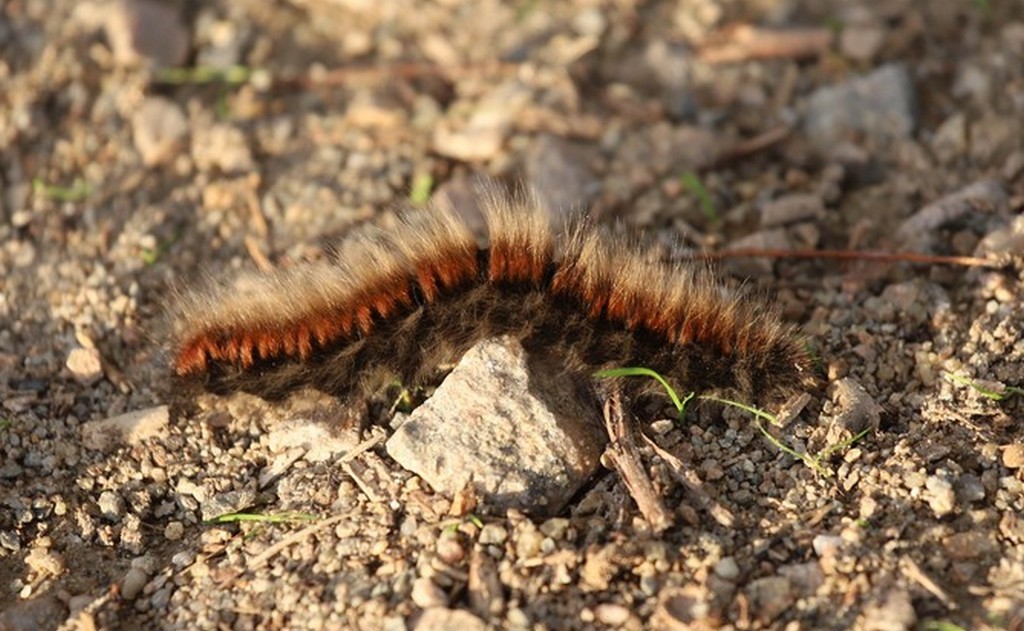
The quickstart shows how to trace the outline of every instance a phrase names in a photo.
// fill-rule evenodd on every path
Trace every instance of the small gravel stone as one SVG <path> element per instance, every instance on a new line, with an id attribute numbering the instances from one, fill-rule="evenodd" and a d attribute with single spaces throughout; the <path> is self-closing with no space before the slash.
<path id="1" fill-rule="evenodd" d="M 172 541 L 176 541 L 181 539 L 184 533 L 184 526 L 182 522 L 178 521 L 173 521 L 168 523 L 164 530 L 164 534 L 165 538 Z"/>
<path id="2" fill-rule="evenodd" d="M 757 618 L 766 623 L 773 621 L 783 612 L 791 607 L 796 598 L 796 594 L 789 579 L 782 576 L 770 576 L 751 581 L 746 590 L 751 602 L 751 610 Z"/>
<path id="3" fill-rule="evenodd" d="M 12 602 L 5 600 L 5 608 L 0 613 L 0 628 L 4 631 L 35 631 L 41 629 L 56 629 L 66 617 L 66 610 L 55 595 L 44 595 L 27 600 L 16 600 Z"/>
<path id="4" fill-rule="evenodd" d="M 82 443 L 89 449 L 100 451 L 107 451 L 120 444 L 136 445 L 162 434 L 169 424 L 169 408 L 165 405 L 145 409 L 98 421 L 91 421 L 82 425 L 81 430 Z"/>
<path id="5" fill-rule="evenodd" d="M 882 27 L 874 25 L 852 25 L 842 29 L 839 40 L 840 50 L 844 56 L 860 61 L 870 61 L 878 54 L 885 40 L 885 31 Z"/>
<path id="6" fill-rule="evenodd" d="M 971 503 L 981 501 L 985 499 L 986 493 L 985 488 L 981 480 L 978 476 L 971 474 L 965 474 L 958 477 L 955 487 L 958 501 Z"/>
<path id="7" fill-rule="evenodd" d="M 109 520 L 117 522 L 124 513 L 125 507 L 125 503 L 123 499 L 117 492 L 108 490 L 101 493 L 97 503 L 99 507 L 101 514 Z"/>
<path id="8" fill-rule="evenodd" d="M 844 538 L 833 535 L 816 535 L 812 541 L 812 546 L 817 556 L 820 557 L 834 556 L 840 550 L 844 544 Z"/>
<path id="9" fill-rule="evenodd" d="M 432 607 L 425 610 L 412 628 L 412 631 L 485 631 L 488 627 L 481 619 L 466 611 L 459 609 L 449 609 L 442 607 Z"/>
<path id="10" fill-rule="evenodd" d="M 201 171 L 218 170 L 225 173 L 243 173 L 252 171 L 255 167 L 252 154 L 245 137 L 241 130 L 226 124 L 216 124 L 211 126 L 198 128 L 193 137 L 192 152 L 197 168 Z"/>
<path id="11" fill-rule="evenodd" d="M 783 250 L 792 249 L 792 243 L 785 229 L 777 228 L 757 231 L 729 243 L 726 250 L 751 249 L 778 249 Z M 736 273 L 741 275 L 752 276 L 767 274 L 771 273 L 773 269 L 772 261 L 764 257 L 748 257 L 748 260 L 728 260 L 728 266 Z"/>
<path id="12" fill-rule="evenodd" d="M 630 618 L 630 610 L 619 604 L 604 603 L 597 605 L 594 609 L 595 620 L 605 625 L 616 627 L 623 625 Z"/>
<path id="13" fill-rule="evenodd" d="M 779 568 L 779 574 L 788 579 L 795 590 L 802 597 L 807 597 L 812 596 L 825 581 L 825 576 L 819 563 L 813 562 L 793 564 L 785 566 Z"/>
<path id="14" fill-rule="evenodd" d="M 417 606 L 425 609 L 432 607 L 445 607 L 448 603 L 448 598 L 446 593 L 435 583 L 430 578 L 422 577 L 415 580 L 412 587 L 411 596 L 412 600 Z"/>
<path id="15" fill-rule="evenodd" d="M 508 532 L 503 526 L 494 523 L 490 523 L 484 525 L 480 532 L 478 539 L 479 543 L 486 545 L 500 545 L 504 543 L 508 537 Z"/>
<path id="16" fill-rule="evenodd" d="M 909 593 L 905 589 L 896 588 L 882 591 L 885 596 L 885 600 L 879 604 L 867 608 L 864 613 L 864 628 L 870 631 L 904 631 L 914 628 L 917 618 Z"/>
<path id="17" fill-rule="evenodd" d="M 1004 466 L 1010 469 L 1017 469 L 1024 468 L 1024 443 L 1016 443 L 1007 446 L 1003 449 L 1002 458 L 1002 462 Z"/>
<path id="18" fill-rule="evenodd" d="M 587 207 L 600 188 L 600 182 L 582 166 L 588 162 L 585 154 L 578 148 L 560 139 L 545 135 L 533 144 L 525 159 L 526 182 L 530 190 L 536 193 L 544 207 L 554 213 L 567 214 L 572 211 Z"/>
<path id="19" fill-rule="evenodd" d="M 96 383 L 102 378 L 103 374 L 102 365 L 99 353 L 96 349 L 78 348 L 74 348 L 69 354 L 66 361 L 66 366 L 76 381 L 86 386 L 90 386 Z"/>
<path id="20" fill-rule="evenodd" d="M 40 547 L 33 547 L 25 559 L 25 563 L 34 571 L 38 574 L 44 577 L 56 577 L 63 573 L 65 566 L 63 558 L 60 554 L 46 548 Z"/>
<path id="21" fill-rule="evenodd" d="M 454 126 L 448 120 L 436 127 L 433 136 L 433 148 L 441 155 L 465 161 L 482 161 L 494 157 L 500 150 L 515 118 L 530 99 L 531 92 L 517 81 L 510 81 L 495 87 L 476 104 L 468 121 L 460 126 Z"/>
<path id="22" fill-rule="evenodd" d="M 952 484 L 945 478 L 933 475 L 928 477 L 925 483 L 926 492 L 925 496 L 930 507 L 937 517 L 941 518 L 952 513 L 955 507 L 955 495 Z"/>
<path id="23" fill-rule="evenodd" d="M 131 567 L 128 571 L 122 581 L 120 592 L 122 597 L 126 600 L 131 601 L 135 599 L 142 591 L 149 578 L 146 572 L 142 569 L 138 567 Z"/>
<path id="24" fill-rule="evenodd" d="M 770 228 L 810 219 L 819 219 L 825 215 L 824 203 L 820 196 L 815 194 L 791 194 L 772 201 L 764 205 L 761 210 L 761 227 Z"/>
<path id="25" fill-rule="evenodd" d="M 218 494 L 201 503 L 201 509 L 204 520 L 209 520 L 222 515 L 239 512 L 253 505 L 256 499 L 256 492 L 251 487 Z"/>
<path id="26" fill-rule="evenodd" d="M 541 533 L 554 540 L 559 540 L 564 538 L 569 526 L 569 520 L 564 518 L 552 518 L 542 522 L 539 528 Z"/>
<path id="27" fill-rule="evenodd" d="M 17 535 L 9 531 L 0 531 L 0 547 L 16 552 L 21 549 L 20 541 Z"/>
<path id="28" fill-rule="evenodd" d="M 733 582 L 739 577 L 740 570 L 735 558 L 730 556 L 721 559 L 714 565 L 714 574 L 725 580 Z"/>
<path id="29" fill-rule="evenodd" d="M 542 544 L 545 538 L 542 533 L 532 527 L 520 529 L 515 539 L 516 545 L 516 555 L 521 560 L 532 559 L 540 554 Z"/>
<path id="30" fill-rule="evenodd" d="M 995 543 L 987 532 L 973 531 L 951 534 L 944 542 L 947 553 L 952 560 L 971 560 L 999 552 L 999 546 Z"/>
<path id="31" fill-rule="evenodd" d="M 886 64 L 866 75 L 835 85 L 820 88 L 811 95 L 808 101 L 805 128 L 812 141 L 826 151 L 855 132 L 861 132 L 878 141 L 907 138 L 916 126 L 914 86 L 907 68 L 901 64 Z"/>
<path id="32" fill-rule="evenodd" d="M 436 549 L 439 559 L 448 564 L 454 566 L 460 564 L 465 557 L 465 550 L 455 537 L 443 536 L 437 541 Z"/>
<path id="33" fill-rule="evenodd" d="M 835 444 L 848 439 L 865 429 L 877 430 L 883 409 L 854 378 L 847 377 L 834 382 L 830 388 L 832 398 L 835 403 L 835 415 L 829 429 L 826 440 L 830 444 Z"/>
<path id="34" fill-rule="evenodd" d="M 133 139 L 136 148 L 146 166 L 154 166 L 165 162 L 176 155 L 189 128 L 184 114 L 179 105 L 166 98 L 153 96 L 147 98 L 133 115 L 131 120 Z"/>
<path id="35" fill-rule="evenodd" d="M 176 11 L 171 7 L 155 0 L 116 0 L 106 5 L 106 35 L 117 61 L 125 65 L 147 62 L 160 66 L 177 66 L 183 64 L 188 51 L 189 37 Z"/>
<path id="36" fill-rule="evenodd" d="M 653 628 L 664 629 L 671 631 L 687 631 L 693 629 L 710 629 L 717 625 L 709 626 L 704 623 L 711 613 L 709 602 L 710 594 L 694 586 L 683 588 L 665 589 L 660 596 L 657 608 L 653 618 Z"/>
<path id="37" fill-rule="evenodd" d="M 961 219 L 966 216 L 983 212 L 1004 214 L 1008 205 L 1008 197 L 1002 183 L 992 180 L 982 180 L 968 185 L 952 193 L 927 204 L 903 221 L 897 229 L 896 235 L 904 244 L 917 245 L 926 244 L 939 228 Z"/>

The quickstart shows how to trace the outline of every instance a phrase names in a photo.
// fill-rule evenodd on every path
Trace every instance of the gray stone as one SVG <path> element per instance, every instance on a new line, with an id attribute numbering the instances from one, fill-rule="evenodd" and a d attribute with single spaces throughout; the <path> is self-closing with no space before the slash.
<path id="1" fill-rule="evenodd" d="M 80 427 L 82 442 L 88 449 L 104 451 L 108 450 L 119 444 L 135 445 L 160 434 L 167 428 L 169 421 L 169 408 L 165 405 L 132 412 L 102 420 L 87 422 Z"/>
<path id="2" fill-rule="evenodd" d="M 128 601 L 134 600 L 140 593 L 149 579 L 147 573 L 142 569 L 138 567 L 133 567 L 129 569 L 121 583 L 121 597 Z"/>
<path id="3" fill-rule="evenodd" d="M 736 561 L 735 558 L 730 556 L 731 557 L 724 557 L 715 564 L 713 572 L 719 577 L 728 581 L 734 582 L 739 576 L 740 570 Z"/>
<path id="4" fill-rule="evenodd" d="M 725 250 L 742 250 L 746 249 L 763 250 L 785 250 L 792 249 L 792 243 L 785 229 L 779 228 L 761 230 L 747 235 L 728 244 Z M 743 257 L 743 258 L 729 259 L 727 265 L 732 273 L 742 276 L 754 276 L 772 273 L 774 263 L 771 257 Z"/>
<path id="5" fill-rule="evenodd" d="M 761 210 L 761 226 L 766 227 L 775 227 L 810 219 L 817 219 L 822 217 L 825 211 L 824 203 L 820 196 L 815 194 L 790 194 L 765 204 Z"/>
<path id="6" fill-rule="evenodd" d="M 4 631 L 35 631 L 39 629 L 55 629 L 65 620 L 66 610 L 56 596 L 49 594 L 28 600 L 14 602 L 0 612 L 0 628 Z"/>
<path id="7" fill-rule="evenodd" d="M 509 81 L 496 87 L 478 102 L 472 105 L 473 114 L 462 125 L 446 121 L 435 128 L 432 142 L 435 151 L 444 156 L 465 161 L 482 161 L 494 157 L 502 147 L 516 117 L 531 97 L 531 91 L 517 81 Z"/>
<path id="8" fill-rule="evenodd" d="M 150 63 L 157 66 L 178 66 L 184 64 L 189 44 L 189 35 L 181 23 L 177 11 L 164 3 L 153 0 L 118 0 L 108 6 L 106 13 L 105 31 L 115 59 L 119 63 L 126 65 L 141 63 Z"/>
<path id="9" fill-rule="evenodd" d="M 752 613 L 762 622 L 769 623 L 793 605 L 797 596 L 789 579 L 782 576 L 769 576 L 752 581 L 747 587 L 746 591 L 750 600 Z"/>
<path id="10" fill-rule="evenodd" d="M 148 97 L 133 115 L 131 120 L 133 139 L 136 148 L 146 166 L 153 166 L 166 162 L 173 157 L 178 149 L 182 148 L 184 138 L 188 130 L 186 118 L 181 108 L 171 100 L 161 97 Z"/>
<path id="11" fill-rule="evenodd" d="M 915 627 L 917 617 L 909 593 L 904 589 L 894 589 L 880 590 L 886 600 L 867 608 L 864 613 L 864 628 L 870 631 L 904 631 Z"/>
<path id="12" fill-rule="evenodd" d="M 207 521 L 226 514 L 236 513 L 253 505 L 256 499 L 255 489 L 247 488 L 217 494 L 201 503 L 202 520 Z"/>
<path id="13" fill-rule="evenodd" d="M 966 186 L 923 207 L 901 223 L 897 231 L 897 237 L 905 244 L 925 244 L 936 229 L 976 212 L 1005 213 L 1009 202 L 1005 189 L 999 182 L 992 180 L 982 180 Z"/>
<path id="14" fill-rule="evenodd" d="M 955 489 L 958 501 L 970 503 L 977 502 L 985 499 L 986 493 L 984 485 L 982 483 L 981 478 L 973 474 L 963 474 L 956 480 Z"/>
<path id="15" fill-rule="evenodd" d="M 557 513 L 598 467 L 606 439 L 597 402 L 581 394 L 575 380 L 553 365 L 547 370 L 533 361 L 528 372 L 526 353 L 518 342 L 504 338 L 482 342 L 468 352 L 427 403 L 417 408 L 387 442 L 387 451 L 399 464 L 423 478 L 435 490 L 453 496 L 471 483 L 485 504 L 497 509 L 518 508 L 537 514 Z"/>
<path id="16" fill-rule="evenodd" d="M 880 422 L 880 416 L 883 408 L 877 403 L 855 379 L 847 377 L 834 382 L 831 387 L 831 396 L 835 404 L 835 415 L 828 431 L 827 440 L 829 444 L 834 444 L 850 438 L 865 429 L 877 430 Z"/>
<path id="17" fill-rule="evenodd" d="M 819 88 L 808 99 L 804 128 L 809 138 L 821 149 L 827 151 L 834 145 L 856 133 L 864 134 L 877 143 L 908 138 L 916 126 L 914 87 L 908 72 L 902 64 L 887 64 L 867 75 L 859 77 L 838 85 Z"/>
<path id="18" fill-rule="evenodd" d="M 842 29 L 839 40 L 839 46 L 843 55 L 852 59 L 862 61 L 869 61 L 875 58 L 885 41 L 885 30 L 880 26 L 872 24 L 855 25 Z"/>
<path id="19" fill-rule="evenodd" d="M 600 182 L 583 166 L 586 162 L 583 149 L 556 137 L 545 135 L 532 144 L 525 158 L 526 183 L 531 191 L 538 196 L 541 202 L 550 212 L 564 212 L 586 208 L 599 190 Z"/>

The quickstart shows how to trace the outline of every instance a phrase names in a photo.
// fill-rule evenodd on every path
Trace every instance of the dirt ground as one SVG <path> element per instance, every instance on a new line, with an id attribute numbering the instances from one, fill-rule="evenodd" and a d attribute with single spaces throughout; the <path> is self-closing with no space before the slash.
<path id="1" fill-rule="evenodd" d="M 543 519 L 517 512 L 466 514 L 387 456 L 387 418 L 360 440 L 332 426 L 333 402 L 305 394 L 278 406 L 242 395 L 178 404 L 169 385 L 160 326 L 179 291 L 207 275 L 316 258 L 331 241 L 395 208 L 435 197 L 465 203 L 475 177 L 531 186 L 552 207 L 583 206 L 612 230 L 640 230 L 669 247 L 873 250 L 1009 260 L 1024 249 L 1024 6 L 1019 1 L 585 0 L 562 2 L 304 0 L 213 2 L 5 0 L 0 15 L 0 629 L 560 629 L 564 628 L 1019 629 L 1024 627 L 1024 321 L 1021 266 L 980 267 L 927 263 L 741 258 L 723 264 L 723 272 L 772 296 L 809 337 L 823 378 L 798 416 L 774 432 L 786 446 L 822 457 L 822 474 L 768 442 L 743 413 L 707 407 L 683 426 L 642 418 L 644 432 L 689 465 L 711 495 L 738 518 L 726 526 L 698 507 L 651 448 L 641 454 L 675 524 L 658 534 L 644 520 L 617 473 L 603 469 L 559 516 Z M 210 517 L 241 512 L 277 519 L 215 524 Z M 346 445 L 324 457 L 309 441 Z"/>

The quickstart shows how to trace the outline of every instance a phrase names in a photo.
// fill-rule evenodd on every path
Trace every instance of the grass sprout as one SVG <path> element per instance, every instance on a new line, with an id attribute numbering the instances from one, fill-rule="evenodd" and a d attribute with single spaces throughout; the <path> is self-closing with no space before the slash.
<path id="1" fill-rule="evenodd" d="M 655 371 L 642 367 L 625 367 L 602 370 L 594 373 L 594 377 L 603 378 L 642 376 L 653 378 L 659 382 L 664 388 L 678 412 L 680 422 L 685 415 L 685 406 L 696 394 L 692 392 L 683 399 L 679 397 L 675 390 L 668 382 L 665 378 Z"/>
<path id="2" fill-rule="evenodd" d="M 268 523 L 297 523 L 315 521 L 318 517 L 309 513 L 295 512 L 283 512 L 281 513 L 266 514 L 250 513 L 229 513 L 218 516 L 206 521 L 207 524 L 223 524 L 245 522 Z"/>
<path id="3" fill-rule="evenodd" d="M 719 218 L 718 212 L 712 199 L 706 188 L 694 172 L 690 171 L 686 171 L 680 177 L 681 182 L 686 190 L 687 190 L 697 198 L 702 212 L 709 221 L 716 222 Z"/>
<path id="4" fill-rule="evenodd" d="M 155 78 L 158 82 L 177 85 L 220 83 L 231 85 L 242 85 L 253 80 L 257 71 L 247 66 L 239 65 L 233 65 L 225 68 L 217 68 L 208 66 L 163 68 L 156 71 Z"/>
<path id="5" fill-rule="evenodd" d="M 815 455 L 799 452 L 784 443 L 768 431 L 761 421 L 765 421 L 775 426 L 781 426 L 777 416 L 764 410 L 739 402 L 708 395 L 700 395 L 698 398 L 734 407 L 754 415 L 755 426 L 768 441 L 779 450 L 797 459 L 823 477 L 831 477 L 833 473 L 822 464 L 834 454 L 851 446 L 869 433 L 871 428 L 865 429 L 848 439 L 827 447 Z M 644 367 L 625 367 L 599 371 L 594 373 L 595 377 L 602 378 L 632 376 L 640 376 L 654 378 L 664 387 L 669 397 L 678 411 L 680 421 L 684 417 L 686 404 L 696 396 L 693 391 L 684 398 L 680 398 L 676 391 L 661 374 Z"/>
<path id="6" fill-rule="evenodd" d="M 80 178 L 76 178 L 70 187 L 61 186 L 47 183 L 37 177 L 33 182 L 33 190 L 51 200 L 63 202 L 77 202 L 82 201 L 92 194 L 93 190 L 89 184 Z"/>
<path id="7" fill-rule="evenodd" d="M 1004 386 L 1001 392 L 984 387 L 968 378 L 953 373 L 945 372 L 944 375 L 949 381 L 970 387 L 981 395 L 992 400 L 1000 402 L 1006 400 L 1015 395 L 1024 395 L 1024 388 L 1009 386 Z"/>
<path id="8" fill-rule="evenodd" d="M 434 179 L 430 174 L 420 173 L 413 178 L 409 198 L 412 203 L 418 205 L 426 204 L 430 200 L 434 185 Z"/>

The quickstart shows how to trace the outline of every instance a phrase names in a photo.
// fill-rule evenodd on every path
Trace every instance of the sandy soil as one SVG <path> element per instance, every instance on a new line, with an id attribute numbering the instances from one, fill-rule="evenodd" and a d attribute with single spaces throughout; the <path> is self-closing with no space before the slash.
<path id="1" fill-rule="evenodd" d="M 207 629 L 705 628 L 1020 629 L 1024 624 L 1024 325 L 1021 268 L 739 258 L 723 268 L 774 296 L 811 338 L 824 378 L 799 416 L 776 432 L 786 445 L 817 455 L 868 426 L 868 435 L 821 460 L 825 476 L 767 442 L 741 412 L 708 409 L 682 428 L 644 418 L 644 430 L 692 467 L 710 494 L 739 518 L 731 527 L 690 506 L 685 490 L 649 448 L 641 454 L 676 524 L 660 534 L 650 529 L 616 473 L 603 470 L 561 515 L 543 520 L 512 512 L 467 517 L 388 457 L 380 441 L 391 430 L 385 421 L 355 453 L 356 437 L 336 429 L 331 401 L 304 395 L 277 407 L 243 396 L 173 405 L 160 338 L 162 315 L 181 287 L 225 270 L 291 263 L 322 254 L 325 244 L 393 208 L 434 195 L 463 200 L 474 176 L 533 186 L 550 205 L 588 205 L 599 222 L 691 247 L 846 248 L 1006 259 L 1024 248 L 1024 6 L 1017 2 L 735 0 L 516 2 L 130 2 L 10 0 L 0 6 L 0 596 L 0 628 Z M 295 448 L 292 434 L 311 431 L 341 453 Z M 210 524 L 210 517 L 239 510 L 283 520 Z M 135 411 L 130 436 L 97 423 Z M 710 204 L 687 185 L 698 180 Z"/>

